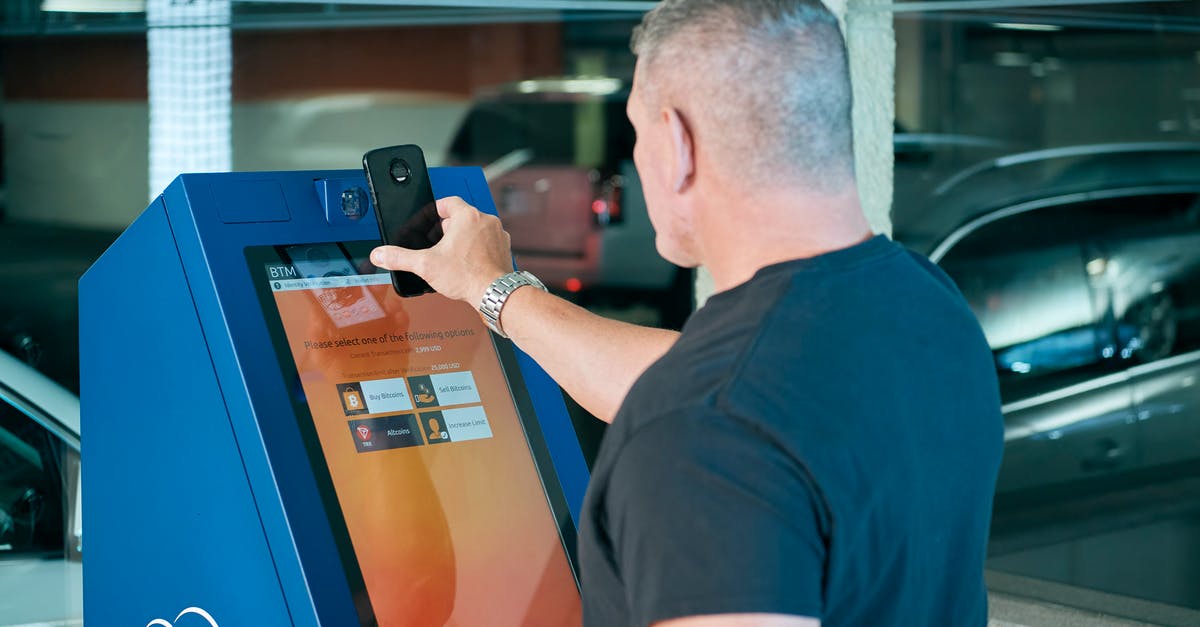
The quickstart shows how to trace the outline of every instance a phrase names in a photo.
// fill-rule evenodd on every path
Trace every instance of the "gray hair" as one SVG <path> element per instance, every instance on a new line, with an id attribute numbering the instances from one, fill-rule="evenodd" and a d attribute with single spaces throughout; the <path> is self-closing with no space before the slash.
<path id="1" fill-rule="evenodd" d="M 854 167 L 851 119 L 852 98 L 847 53 L 837 19 L 820 0 L 663 0 L 634 31 L 631 47 L 653 79 L 645 79 L 646 70 L 639 73 L 638 88 L 653 104 L 667 84 L 684 88 L 693 108 L 680 108 L 700 141 L 706 143 L 716 156 L 737 169 L 729 174 L 762 184 L 786 175 L 816 191 L 835 193 L 853 183 Z"/>

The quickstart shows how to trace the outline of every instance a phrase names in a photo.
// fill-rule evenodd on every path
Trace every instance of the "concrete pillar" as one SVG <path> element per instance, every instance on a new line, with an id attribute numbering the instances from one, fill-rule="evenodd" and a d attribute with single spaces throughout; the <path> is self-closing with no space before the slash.
<path id="1" fill-rule="evenodd" d="M 146 5 L 148 61 L 149 157 L 149 197 L 152 201 L 181 172 L 222 172 L 230 170 L 232 165 L 232 142 L 231 127 L 232 95 L 231 0 L 149 0 Z"/>
<path id="2" fill-rule="evenodd" d="M 886 10 L 890 0 L 848 0 L 848 7 L 841 13 L 848 47 L 854 98 L 853 121 L 857 180 L 864 211 L 874 231 L 890 235 L 892 228 L 890 216 L 893 188 L 893 126 L 895 114 L 895 87 L 894 83 L 896 43 L 892 13 Z M 844 0 L 827 0 L 831 6 Z"/>
<path id="3" fill-rule="evenodd" d="M 895 106 L 894 74 L 895 70 L 895 37 L 892 13 L 884 9 L 889 5 L 889 0 L 825 0 L 826 4 L 841 21 L 848 48 L 854 99 L 853 117 L 856 171 L 859 191 L 865 213 L 875 232 L 891 234 L 890 212 L 893 187 L 893 126 Z M 697 306 L 701 306 L 713 291 L 712 277 L 704 267 L 697 271 L 696 288 Z"/>

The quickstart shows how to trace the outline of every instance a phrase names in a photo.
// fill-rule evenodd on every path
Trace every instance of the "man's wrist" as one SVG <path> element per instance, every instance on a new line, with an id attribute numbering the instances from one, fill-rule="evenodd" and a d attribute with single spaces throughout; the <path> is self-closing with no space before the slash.
<path id="1" fill-rule="evenodd" d="M 475 296 L 474 300 L 467 303 L 471 305 L 478 311 L 487 295 L 489 290 L 494 283 L 502 277 L 510 273 L 510 271 L 497 271 L 483 275 L 491 278 L 485 279 L 473 292 Z"/>
<path id="2" fill-rule="evenodd" d="M 485 291 L 478 307 L 479 313 L 486 324 L 496 333 L 502 337 L 508 337 L 504 330 L 501 321 L 501 316 L 510 296 L 516 291 L 523 287 L 530 286 L 546 291 L 545 285 L 532 274 L 525 271 L 514 271 L 506 274 L 494 280 Z"/>

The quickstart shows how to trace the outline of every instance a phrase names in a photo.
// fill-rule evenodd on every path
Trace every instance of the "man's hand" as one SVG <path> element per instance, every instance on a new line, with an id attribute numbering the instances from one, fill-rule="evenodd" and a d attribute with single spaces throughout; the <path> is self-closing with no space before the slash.
<path id="1" fill-rule="evenodd" d="M 423 279 L 440 294 L 478 307 L 487 289 L 494 280 L 513 270 L 509 234 L 504 231 L 498 218 L 482 213 L 459 197 L 449 197 L 437 201 L 437 211 L 441 221 L 442 239 L 430 249 L 415 250 L 392 246 L 381 246 L 371 252 L 371 263 L 384 269 L 413 272 Z"/>

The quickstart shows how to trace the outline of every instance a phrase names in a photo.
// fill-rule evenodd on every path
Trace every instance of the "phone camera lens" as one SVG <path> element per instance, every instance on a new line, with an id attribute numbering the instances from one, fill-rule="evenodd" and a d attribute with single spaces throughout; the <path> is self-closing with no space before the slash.
<path id="1" fill-rule="evenodd" d="M 389 171 L 390 175 L 398 184 L 405 185 L 411 180 L 411 169 L 408 163 L 401 159 L 395 159 L 390 162 Z"/>

